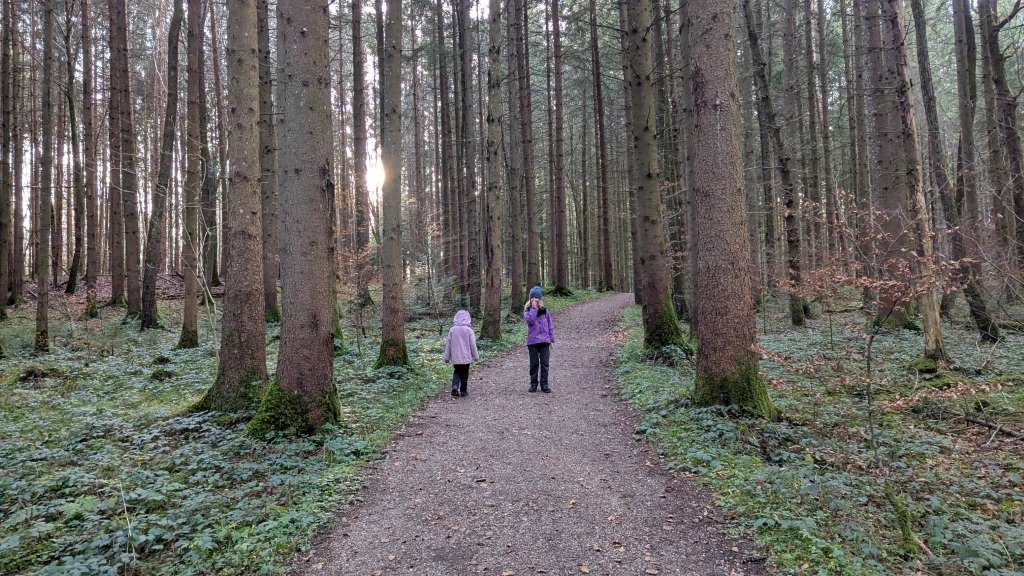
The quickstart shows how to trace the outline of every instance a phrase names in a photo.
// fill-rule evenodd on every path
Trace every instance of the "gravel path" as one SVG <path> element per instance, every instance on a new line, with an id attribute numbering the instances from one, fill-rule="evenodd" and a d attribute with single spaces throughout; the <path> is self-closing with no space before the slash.
<path id="1" fill-rule="evenodd" d="M 740 576 L 765 574 L 760 553 L 748 543 L 723 537 L 721 513 L 710 504 L 709 494 L 663 470 L 655 453 L 633 437 L 634 415 L 615 397 L 612 373 L 617 335 L 614 331 L 622 309 L 630 302 L 630 295 L 615 295 L 564 310 L 554 316 L 557 342 L 551 350 L 551 394 L 528 393 L 528 361 L 525 348 L 519 348 L 484 365 L 473 366 L 468 398 L 452 399 L 446 390 L 411 420 L 384 457 L 370 472 L 364 502 L 344 511 L 326 531 L 318 545 L 294 567 L 297 574 L 353 576 L 412 574 L 423 576 L 577 574 Z"/>

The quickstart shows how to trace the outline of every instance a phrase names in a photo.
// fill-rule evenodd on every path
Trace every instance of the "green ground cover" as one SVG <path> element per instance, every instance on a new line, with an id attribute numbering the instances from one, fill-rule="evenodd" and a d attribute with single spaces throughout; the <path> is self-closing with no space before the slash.
<path id="1" fill-rule="evenodd" d="M 688 359 L 671 366 L 650 361 L 643 352 L 640 314 L 634 307 L 625 313 L 618 376 L 621 395 L 643 415 L 636 431 L 656 444 L 670 469 L 714 489 L 717 502 L 735 517 L 735 529 L 751 534 L 767 549 L 771 565 L 783 574 L 1003 576 L 1024 575 L 1024 442 L 1005 433 L 1024 429 L 1024 335 L 1009 332 L 995 348 L 979 345 L 970 325 L 962 319 L 945 325 L 947 345 L 956 364 L 953 371 L 930 374 L 909 368 L 921 350 L 921 334 L 906 331 L 880 334 L 873 345 L 874 378 L 865 378 L 866 319 L 859 311 L 815 319 L 804 329 L 786 329 L 783 315 L 766 316 L 775 327 L 758 340 L 769 359 L 760 363 L 774 401 L 785 417 L 772 423 L 741 418 L 720 409 L 699 409 L 690 404 L 694 370 Z M 904 537 L 899 520 L 905 504 L 911 532 Z"/>
<path id="2" fill-rule="evenodd" d="M 343 418 L 342 425 L 314 438 L 253 438 L 245 435 L 246 416 L 188 412 L 212 381 L 216 367 L 216 322 L 206 314 L 201 321 L 204 345 L 192 350 L 175 350 L 180 311 L 172 304 L 161 306 L 166 330 L 139 332 L 136 324 L 122 324 L 123 309 L 104 309 L 99 320 L 81 322 L 69 309 L 52 315 L 53 353 L 32 354 L 33 318 L 25 305 L 0 326 L 7 356 L 0 361 L 0 574 L 102 575 L 283 574 L 296 552 L 302 550 L 335 510 L 358 497 L 361 469 L 379 455 L 403 421 L 447 383 L 449 375 L 440 358 L 449 318 L 424 319 L 408 324 L 408 342 L 413 368 L 373 370 L 378 342 L 372 331 L 352 328 L 334 361 Z M 502 341 L 480 343 L 484 359 L 521 343 L 525 332 L 521 323 L 506 324 Z M 589 291 L 566 298 L 546 298 L 553 310 L 594 297 Z M 278 329 L 268 329 L 268 364 L 272 372 L 276 361 Z M 375 317 L 361 317 L 362 326 L 378 326 Z"/>

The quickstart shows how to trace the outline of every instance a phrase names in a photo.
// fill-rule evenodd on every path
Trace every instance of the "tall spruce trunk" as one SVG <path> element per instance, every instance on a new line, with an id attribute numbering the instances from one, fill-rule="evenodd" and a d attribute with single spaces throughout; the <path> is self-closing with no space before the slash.
<path id="1" fill-rule="evenodd" d="M 187 53 L 187 89 L 185 174 L 184 179 L 182 249 L 182 270 L 184 277 L 184 298 L 182 326 L 178 344 L 178 348 L 192 348 L 198 346 L 199 259 L 201 253 L 198 215 L 202 165 L 200 146 L 200 116 L 199 103 L 203 90 L 200 53 L 203 49 L 203 19 L 202 0 L 188 0 Z"/>
<path id="2" fill-rule="evenodd" d="M 918 67 L 928 132 L 928 156 L 932 182 L 942 206 L 950 243 L 952 259 L 960 263 L 964 258 L 964 247 L 961 228 L 961 207 L 956 200 L 949 172 L 939 120 L 929 55 L 927 30 L 923 0 L 911 0 L 915 28 Z M 998 327 L 987 312 L 987 307 L 976 279 L 965 263 L 961 264 L 960 277 L 972 317 L 983 340 L 996 341 L 999 337 Z"/>
<path id="3" fill-rule="evenodd" d="M 82 265 L 85 238 L 86 208 L 84 175 L 81 163 L 82 152 L 80 131 L 74 97 L 74 71 L 77 53 L 72 47 L 72 18 L 74 10 L 71 3 L 65 2 L 65 22 L 64 29 L 66 74 L 67 82 L 64 90 L 68 114 L 68 121 L 71 141 L 73 201 L 73 244 L 68 272 L 68 279 L 65 289 L 65 294 L 72 294 L 76 292 Z"/>
<path id="4" fill-rule="evenodd" d="M 520 123 L 523 151 L 522 160 L 525 206 L 525 213 L 522 218 L 526 223 L 526 286 L 535 286 L 541 282 L 540 249 L 541 220 L 537 204 L 533 127 L 531 73 L 529 49 L 529 16 L 525 0 L 512 0 L 518 4 L 517 14 L 521 21 L 517 31 L 516 42 L 520 56 L 517 60 L 517 72 L 519 93 Z"/>
<path id="5" fill-rule="evenodd" d="M 688 143 L 693 164 L 698 167 L 692 181 L 696 228 L 694 254 L 697 272 L 695 279 L 698 321 L 698 346 L 694 400 L 699 405 L 733 405 L 758 417 L 771 418 L 776 414 L 758 370 L 754 301 L 750 290 L 751 266 L 741 150 L 740 104 L 737 92 L 737 60 L 734 35 L 735 5 L 714 0 L 690 1 L 689 67 L 692 80 L 693 106 Z"/>
<path id="6" fill-rule="evenodd" d="M 553 244 L 553 281 L 556 294 L 568 294 L 568 259 L 565 178 L 564 133 L 563 58 L 561 39 L 561 27 L 560 0 L 551 0 L 550 10 L 551 14 L 554 96 L 554 143 L 552 205 L 552 231 L 550 240 Z"/>
<path id="7" fill-rule="evenodd" d="M 809 185 L 805 191 L 805 197 L 810 201 L 810 208 L 807 212 L 811 215 L 810 230 L 812 231 L 810 242 L 814 266 L 820 268 L 824 263 L 824 248 L 827 244 L 822 241 L 825 236 L 822 213 L 823 204 L 821 194 L 821 167 L 819 151 L 819 112 L 816 68 L 817 64 L 814 54 L 812 0 L 803 0 L 804 30 L 804 46 L 806 91 L 808 112 L 808 180 Z M 827 131 L 829 127 L 822 124 L 821 131 Z"/>
<path id="8" fill-rule="evenodd" d="M 802 326 L 804 322 L 804 307 L 802 297 L 792 292 L 792 288 L 800 286 L 801 273 L 799 226 L 796 220 L 796 189 L 791 148 L 784 137 L 771 96 L 767 72 L 767 66 L 760 43 L 757 21 L 751 7 L 750 0 L 742 0 L 742 7 L 744 12 L 758 102 L 757 103 L 759 122 L 769 131 L 786 210 L 784 222 L 786 235 L 788 278 L 790 285 L 789 309 L 791 321 L 795 326 Z"/>
<path id="9" fill-rule="evenodd" d="M 141 229 L 139 199 L 138 156 L 131 88 L 131 76 L 128 58 L 128 24 L 125 0 L 110 0 L 112 27 L 110 35 L 116 39 L 112 52 L 111 66 L 117 68 L 117 77 L 116 93 L 118 104 L 120 139 L 120 174 L 122 214 L 124 222 L 124 258 L 125 286 L 128 317 L 138 317 L 141 313 Z"/>
<path id="10" fill-rule="evenodd" d="M 376 366 L 406 365 L 408 361 L 405 338 L 405 313 L 402 296 L 403 276 L 401 233 L 402 134 L 401 127 L 402 92 L 401 88 L 402 0 L 390 0 L 386 15 L 383 69 L 382 152 L 385 177 L 382 193 L 382 275 L 381 346 Z M 471 165 L 466 179 L 473 180 Z M 467 146 L 467 154 L 472 154 L 472 146 Z"/>
<path id="11" fill-rule="evenodd" d="M 801 227 L 799 219 L 800 203 L 794 179 L 791 172 L 789 186 L 783 180 L 783 199 L 785 208 L 784 229 L 787 257 L 790 320 L 794 326 L 803 326 L 805 322 L 804 299 L 797 293 L 802 283 Z M 796 56 L 796 33 L 795 0 L 784 0 L 783 77 L 783 121 L 786 127 L 786 141 L 799 142 L 797 126 L 799 122 L 797 107 L 799 98 L 796 82 L 797 71 L 799 67 Z M 792 157 L 782 146 L 776 146 L 781 180 L 783 171 L 781 164 L 786 163 L 788 171 Z M 781 133 L 779 139 L 773 138 L 777 144 L 781 141 Z M 765 87 L 765 95 L 769 88 Z"/>
<path id="12" fill-rule="evenodd" d="M 504 79 L 502 48 L 504 44 L 501 0 L 489 0 L 488 67 L 487 84 L 488 90 L 486 123 L 487 129 L 486 155 L 487 167 L 486 194 L 483 206 L 484 216 L 483 240 L 484 268 L 483 319 L 481 327 L 481 337 L 491 339 L 501 339 L 501 318 L 502 270 L 504 259 L 502 236 L 503 226 L 504 199 L 502 192 L 504 184 L 504 153 L 502 119 L 503 108 L 501 90 Z"/>
<path id="13" fill-rule="evenodd" d="M 481 297 L 480 232 L 477 202 L 476 169 L 476 146 L 474 142 L 474 96 L 472 76 L 472 64 L 473 58 L 472 35 L 469 26 L 470 15 L 469 0 L 458 0 L 459 11 L 458 26 L 461 88 L 461 134 L 460 143 L 463 161 L 463 183 L 462 187 L 463 233 L 465 240 L 466 281 L 464 288 L 468 296 L 470 306 L 473 311 L 480 311 Z"/>
<path id="14" fill-rule="evenodd" d="M 633 155 L 637 209 L 637 225 L 638 261 L 643 278 L 642 295 L 645 347 L 659 353 L 665 346 L 683 344 L 683 338 L 671 300 L 670 262 L 667 254 L 660 191 L 661 177 L 658 168 L 658 134 L 656 128 L 655 101 L 654 55 L 650 35 L 653 18 L 651 0 L 627 0 L 627 49 L 626 54 L 630 91 Z"/>
<path id="15" fill-rule="evenodd" d="M 264 314 L 267 321 L 275 322 L 280 319 L 277 284 L 279 273 L 279 258 L 278 197 L 277 147 L 274 117 L 275 111 L 272 93 L 273 89 L 270 56 L 270 38 L 268 6 L 268 0 L 257 0 L 259 68 L 259 102 L 260 106 L 259 129 L 259 138 L 261 177 L 261 207 Z"/>
<path id="16" fill-rule="evenodd" d="M 227 138 L 225 124 L 226 111 L 224 107 L 219 39 L 220 35 L 217 23 L 217 1 L 208 5 L 209 13 L 210 47 L 214 80 L 214 104 L 217 114 L 216 126 L 217 140 L 217 158 L 216 169 L 208 168 L 204 177 L 204 191 L 209 189 L 206 183 L 211 176 L 215 177 L 218 185 L 221 200 L 220 204 L 219 219 L 215 218 L 206 219 L 205 225 L 213 228 L 204 230 L 205 241 L 211 243 L 211 248 L 204 248 L 204 253 L 208 259 L 211 255 L 214 262 L 206 262 L 213 267 L 207 274 L 207 280 L 211 286 L 221 285 L 220 271 L 217 265 L 221 227 L 227 222 L 226 199 L 228 192 L 227 159 Z M 200 94 L 200 140 L 208 140 L 206 116 L 207 101 L 206 90 Z M 207 142 L 200 147 L 205 166 L 213 166 L 210 148 Z M 205 52 L 200 52 L 200 77 L 205 80 Z"/>
<path id="17" fill-rule="evenodd" d="M 8 302 L 12 262 L 12 223 L 11 202 L 16 186 L 12 178 L 11 155 L 14 114 L 12 53 L 13 47 L 12 18 L 13 6 L 11 0 L 2 0 L 2 15 L 4 35 L 0 47 L 0 103 L 1 108 L 0 113 L 0 320 L 7 317 L 6 307 Z M 0 354 L 4 351 L 0 343 Z"/>
<path id="18" fill-rule="evenodd" d="M 83 103 L 83 136 L 86 202 L 86 270 L 85 274 L 86 294 L 86 318 L 94 318 L 98 315 L 97 300 L 97 278 L 100 272 L 101 237 L 99 228 L 100 222 L 96 138 L 93 67 L 93 45 L 91 21 L 91 7 L 89 0 L 80 0 L 83 61 L 82 67 Z"/>
<path id="19" fill-rule="evenodd" d="M 356 272 L 357 296 L 360 305 L 364 306 L 372 302 L 368 286 L 370 273 L 369 220 L 369 198 L 366 177 L 367 141 L 367 127 L 365 53 L 363 45 L 362 16 L 362 0 L 352 0 L 353 93 L 352 102 L 353 130 L 354 200 L 354 255 Z"/>
<path id="20" fill-rule="evenodd" d="M 590 0 L 588 4 L 590 27 L 590 48 L 592 63 L 592 75 L 596 140 L 599 171 L 600 198 L 599 196 L 600 212 L 599 228 L 600 232 L 600 277 L 599 287 L 603 290 L 612 290 L 614 283 L 613 260 L 611 234 L 611 209 L 609 201 L 609 177 L 605 114 L 604 109 L 604 95 L 597 27 L 596 0 Z"/>
<path id="21" fill-rule="evenodd" d="M 36 237 L 36 277 L 38 289 L 36 312 L 36 324 L 34 348 L 37 353 L 49 352 L 48 311 L 50 277 L 50 232 L 51 206 L 50 193 L 53 186 L 53 137 L 55 128 L 52 97 L 53 85 L 54 33 L 54 11 L 57 0 L 46 0 L 40 5 L 43 12 L 43 37 L 41 101 L 42 150 L 40 164 L 40 191 L 38 201 L 37 232 Z"/>
<path id="22" fill-rule="evenodd" d="M 634 296 L 634 304 L 638 305 L 642 304 L 642 282 L 643 278 L 639 256 L 639 247 L 637 229 L 637 217 L 636 186 L 637 178 L 635 172 L 636 166 L 633 158 L 634 150 L 633 146 L 625 146 L 626 180 L 626 185 L 629 191 L 629 215 L 628 213 L 630 256 L 632 275 L 632 288 Z M 632 121 L 632 105 L 630 85 L 630 69 L 629 60 L 625 56 L 629 47 L 629 38 L 626 32 L 628 25 L 626 1 L 619 1 L 618 6 L 618 20 L 620 32 L 620 45 L 622 53 L 621 64 L 623 82 L 622 86 L 624 103 L 623 112 L 625 132 L 631 136 L 633 132 Z"/>
<path id="23" fill-rule="evenodd" d="M 279 76 L 281 113 L 278 117 L 279 157 L 279 182 L 282 190 L 288 190 L 289 201 L 280 204 L 280 227 L 289 232 L 280 236 L 282 300 L 281 342 L 276 379 L 267 388 L 256 416 L 250 424 L 250 431 L 256 434 L 275 429 L 310 434 L 339 419 L 339 406 L 333 371 L 333 264 L 331 260 L 331 208 L 333 191 L 331 160 L 330 86 L 327 5 L 319 0 L 295 0 L 277 5 L 277 53 L 283 74 Z"/>
<path id="24" fill-rule="evenodd" d="M 896 93 L 901 127 L 900 136 L 902 147 L 902 172 L 906 175 L 909 197 L 909 216 L 913 221 L 912 225 L 916 255 L 920 260 L 917 267 L 928 269 L 934 259 L 931 220 L 926 199 L 923 174 L 919 162 L 918 138 L 905 37 L 902 0 L 881 0 L 882 16 L 886 23 L 885 27 L 889 32 L 896 75 Z M 922 320 L 924 339 L 924 357 L 943 363 L 949 361 L 945 349 L 939 309 L 939 299 L 936 288 L 926 284 L 934 279 L 925 277 L 926 286 L 921 288 L 917 300 Z"/>
<path id="25" fill-rule="evenodd" d="M 111 305 L 120 306 L 125 305 L 125 234 L 122 195 L 123 180 L 120 99 L 118 93 L 121 73 L 120 66 L 115 65 L 115 56 L 118 45 L 115 4 L 118 0 L 107 0 L 108 14 L 108 50 L 110 55 L 108 77 L 108 131 L 109 169 L 108 196 L 109 206 L 108 221 L 109 267 L 111 278 Z"/>
<path id="26" fill-rule="evenodd" d="M 171 190 L 171 173 L 173 166 L 173 151 L 178 115 L 178 57 L 183 13 L 182 0 L 174 0 L 172 16 L 167 41 L 167 60 L 166 101 L 159 161 L 159 170 L 155 186 L 146 244 L 143 283 L 141 325 L 142 329 L 154 328 L 159 324 L 156 286 L 159 273 L 160 257 L 163 250 L 167 200 Z"/>
<path id="27" fill-rule="evenodd" d="M 257 9 L 255 0 L 229 0 L 226 55 L 228 64 L 228 144 L 232 154 L 229 187 L 225 211 L 231 215 L 223 227 L 225 275 L 231 286 L 224 294 L 221 342 L 216 380 L 199 404 L 201 408 L 225 411 L 245 411 L 255 407 L 267 376 L 263 289 L 260 163 L 259 106 L 260 100 Z"/>
<path id="28" fill-rule="evenodd" d="M 525 273 L 525 240 L 521 233 L 523 226 L 522 217 L 525 183 L 523 179 L 523 141 L 520 123 L 513 122 L 521 115 L 518 97 L 519 85 L 522 80 L 519 76 L 517 66 L 520 56 L 521 47 L 516 40 L 522 24 L 518 14 L 518 0 L 505 0 L 507 34 L 506 53 L 508 72 L 506 84 L 508 113 L 507 118 L 508 147 L 504 156 L 508 189 L 506 215 L 508 231 L 506 235 L 508 243 L 505 251 L 509 260 L 509 282 L 510 286 L 509 313 L 511 317 L 515 317 L 524 301 Z"/>
<path id="29" fill-rule="evenodd" d="M 955 251 L 962 245 L 962 261 L 960 269 L 960 277 L 971 314 L 984 340 L 993 341 L 998 340 L 999 332 L 988 311 L 981 280 L 980 251 L 979 245 L 978 198 L 974 130 L 976 103 L 976 47 L 974 37 L 974 29 L 967 0 L 953 0 L 954 28 L 960 134 L 957 168 L 958 187 L 963 191 L 956 194 L 956 205 L 945 211 L 959 219 L 958 231 L 951 239 Z"/>
<path id="30" fill-rule="evenodd" d="M 10 296 L 6 303 L 17 304 L 22 301 L 25 274 L 24 199 L 24 189 L 22 185 L 23 161 L 25 148 L 21 138 L 23 130 L 21 122 L 13 122 L 11 127 L 13 147 L 12 153 L 12 179 L 13 211 L 11 217 L 13 232 L 13 248 L 10 264 Z M 11 118 L 18 118 L 20 110 L 24 107 L 21 74 L 17 68 L 12 65 L 11 74 Z M 11 57 L 12 63 L 20 62 L 20 39 L 18 26 L 10 27 Z M 10 15 L 12 23 L 18 21 L 18 2 L 10 1 Z"/>

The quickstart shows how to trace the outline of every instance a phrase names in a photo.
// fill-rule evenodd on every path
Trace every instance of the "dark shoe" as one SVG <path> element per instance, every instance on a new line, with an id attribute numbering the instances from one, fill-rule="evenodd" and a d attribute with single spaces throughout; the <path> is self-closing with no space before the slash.
<path id="1" fill-rule="evenodd" d="M 541 391 L 544 393 L 550 393 L 553 391 L 547 386 L 545 386 L 541 388 Z"/>
<path id="2" fill-rule="evenodd" d="M 466 397 L 468 396 L 468 392 L 466 389 L 462 389 L 461 391 L 460 389 L 460 394 L 462 397 Z"/>
<path id="3" fill-rule="evenodd" d="M 453 398 L 457 398 L 460 397 L 460 393 L 458 389 L 452 389 L 451 392 L 451 394 Z"/>
<path id="4" fill-rule="evenodd" d="M 538 388 L 536 384 L 531 384 L 530 389 L 529 387 L 529 392 L 533 393 L 537 392 Z"/>

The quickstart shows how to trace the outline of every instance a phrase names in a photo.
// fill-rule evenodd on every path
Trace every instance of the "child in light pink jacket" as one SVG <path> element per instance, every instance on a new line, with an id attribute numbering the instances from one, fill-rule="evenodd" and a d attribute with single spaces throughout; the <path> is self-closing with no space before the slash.
<path id="1" fill-rule="evenodd" d="M 471 316 L 467 310 L 459 310 L 455 315 L 453 325 L 449 331 L 443 356 L 444 362 L 453 364 L 453 374 L 450 394 L 454 397 L 464 397 L 468 395 L 467 388 L 470 364 L 479 359 L 475 334 L 471 326 Z"/>

